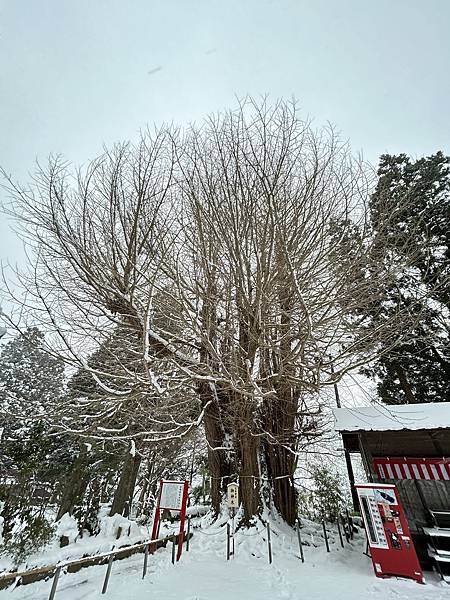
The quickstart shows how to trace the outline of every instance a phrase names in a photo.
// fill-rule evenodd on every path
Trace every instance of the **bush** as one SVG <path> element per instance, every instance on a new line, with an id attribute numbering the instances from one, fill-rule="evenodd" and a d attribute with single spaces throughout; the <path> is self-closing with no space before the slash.
<path id="1" fill-rule="evenodd" d="M 312 490 L 301 490 L 298 495 L 299 499 L 299 509 L 300 513 L 313 520 L 325 520 L 331 522 L 335 522 L 339 513 L 347 504 L 340 475 L 323 466 L 314 466 L 311 471 L 312 483 Z"/>
<path id="2" fill-rule="evenodd" d="M 16 518 L 12 527 L 8 534 L 3 536 L 1 550 L 12 557 L 17 565 L 24 561 L 29 555 L 41 549 L 51 541 L 55 530 L 53 525 L 42 515 L 33 513 L 31 509 L 21 512 L 20 517 Z"/>

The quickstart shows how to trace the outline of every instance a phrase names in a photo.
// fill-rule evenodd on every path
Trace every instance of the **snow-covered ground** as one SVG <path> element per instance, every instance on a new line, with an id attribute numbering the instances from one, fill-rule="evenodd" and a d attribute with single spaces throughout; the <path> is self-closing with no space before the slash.
<path id="1" fill-rule="evenodd" d="M 149 600 L 153 598 L 164 600 L 228 600 L 232 597 L 247 600 L 380 600 L 449 600 L 450 587 L 431 574 L 426 574 L 427 584 L 422 585 L 406 580 L 388 579 L 384 580 L 375 578 L 370 559 L 363 555 L 365 539 L 363 534 L 358 534 L 352 544 L 341 549 L 336 534 L 332 535 L 331 553 L 325 550 L 318 526 L 307 522 L 302 531 L 303 539 L 311 545 L 304 547 L 305 563 L 300 562 L 296 535 L 285 527 L 273 524 L 273 564 L 268 565 L 266 535 L 263 526 L 258 531 L 237 533 L 235 557 L 226 562 L 226 529 L 217 525 L 195 529 L 189 553 L 184 552 L 180 562 L 172 566 L 169 550 L 161 549 L 149 559 L 149 568 L 146 579 L 142 580 L 143 555 L 139 554 L 114 564 L 107 593 L 102 597 L 101 592 L 106 566 L 101 566 L 84 569 L 75 574 L 61 575 L 55 600 L 91 600 L 103 598 L 107 600 Z M 52 581 L 45 581 L 0 592 L 0 600 L 47 600 Z"/>

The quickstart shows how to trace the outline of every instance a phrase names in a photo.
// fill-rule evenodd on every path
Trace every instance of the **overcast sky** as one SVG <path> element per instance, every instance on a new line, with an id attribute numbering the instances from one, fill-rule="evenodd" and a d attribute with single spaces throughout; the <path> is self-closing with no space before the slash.
<path id="1" fill-rule="evenodd" d="M 17 178 L 26 180 L 36 158 L 44 160 L 49 153 L 62 153 L 74 163 L 84 163 L 100 152 L 103 143 L 136 138 L 140 128 L 149 123 L 197 121 L 210 112 L 235 105 L 235 96 L 269 94 L 272 98 L 296 96 L 305 115 L 313 116 L 318 125 L 329 120 L 373 163 L 382 152 L 405 152 L 417 156 L 441 149 L 450 153 L 450 0 L 158 0 L 0 0 L 0 164 Z M 22 248 L 4 217 L 0 216 L 0 260 L 23 260 Z"/>

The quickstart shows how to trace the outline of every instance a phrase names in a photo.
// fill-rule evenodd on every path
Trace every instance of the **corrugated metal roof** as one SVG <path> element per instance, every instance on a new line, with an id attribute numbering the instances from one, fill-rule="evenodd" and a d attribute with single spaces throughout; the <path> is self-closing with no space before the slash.
<path id="1" fill-rule="evenodd" d="M 342 432 L 371 431 L 387 431 L 433 429 L 450 428 L 450 401 L 440 403 L 410 404 L 391 406 L 379 404 L 369 406 L 350 408 L 339 408 L 333 409 L 335 420 L 335 430 Z"/>

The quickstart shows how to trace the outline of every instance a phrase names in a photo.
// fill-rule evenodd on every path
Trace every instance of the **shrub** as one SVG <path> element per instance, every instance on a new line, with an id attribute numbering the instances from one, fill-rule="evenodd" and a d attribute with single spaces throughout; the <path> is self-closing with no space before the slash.
<path id="1" fill-rule="evenodd" d="M 316 465 L 311 469 L 312 485 L 312 490 L 300 490 L 298 495 L 300 513 L 314 520 L 326 520 L 330 522 L 335 522 L 338 514 L 347 503 L 343 490 L 343 486 L 340 476 L 326 467 Z"/>
<path id="2" fill-rule="evenodd" d="M 24 561 L 29 555 L 41 549 L 50 542 L 54 534 L 54 527 L 43 515 L 34 513 L 32 508 L 21 512 L 20 517 L 16 517 L 13 525 L 7 535 L 4 535 L 1 550 L 12 557 L 17 565 Z"/>

